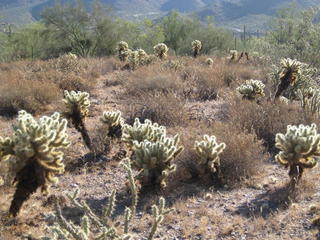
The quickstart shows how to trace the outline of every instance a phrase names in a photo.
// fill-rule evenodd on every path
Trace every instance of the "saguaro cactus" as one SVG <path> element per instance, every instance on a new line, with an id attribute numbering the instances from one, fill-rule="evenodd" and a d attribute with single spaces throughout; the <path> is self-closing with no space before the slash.
<path id="1" fill-rule="evenodd" d="M 126 61 L 131 51 L 130 50 L 128 46 L 128 43 L 124 41 L 120 41 L 117 46 L 118 56 L 121 62 L 122 60 L 122 62 Z"/>
<path id="2" fill-rule="evenodd" d="M 20 111 L 18 117 L 18 123 L 13 126 L 14 132 L 13 136 L 4 139 L 0 137 L 0 160 L 11 160 L 11 156 L 15 156 L 15 161 L 12 160 L 15 174 L 16 190 L 9 211 L 13 216 L 17 216 L 24 202 L 40 187 L 44 193 L 48 193 L 50 185 L 57 182 L 57 175 L 64 172 L 63 155 L 62 148 L 67 148 L 70 144 L 67 138 L 66 129 L 67 122 L 64 118 L 61 121 L 59 113 L 55 113 L 50 117 L 45 116 L 36 121 L 31 115 L 24 111 Z"/>
<path id="3" fill-rule="evenodd" d="M 275 99 L 279 98 L 282 93 L 291 85 L 293 86 L 298 80 L 301 73 L 301 71 L 302 63 L 296 60 L 293 60 L 289 58 L 285 59 L 282 59 L 281 62 L 280 82 L 277 88 L 275 95 Z"/>
<path id="4" fill-rule="evenodd" d="M 252 80 L 247 80 L 245 84 L 243 84 L 239 87 L 237 89 L 239 92 L 243 97 L 243 99 L 251 100 L 255 100 L 259 98 L 264 96 L 264 91 L 265 85 L 259 80 L 254 80 L 250 79 Z"/>
<path id="5" fill-rule="evenodd" d="M 206 174 L 209 172 L 213 174 L 218 182 L 221 177 L 220 162 L 220 160 L 219 155 L 223 152 L 226 146 L 225 143 L 222 143 L 218 144 L 215 136 L 212 136 L 204 135 L 202 141 L 196 141 L 194 145 L 195 153 L 197 154 L 198 158 L 198 163 L 201 167 L 200 171 L 201 171 L 202 174 Z"/>
<path id="6" fill-rule="evenodd" d="M 93 151 L 91 139 L 86 128 L 85 123 L 85 119 L 89 114 L 89 105 L 90 107 L 89 93 L 85 92 L 77 91 L 79 92 L 72 91 L 70 92 L 66 90 L 64 92 L 64 97 L 63 102 L 65 103 L 67 110 L 63 113 L 64 117 L 65 117 L 70 120 L 76 129 L 76 130 L 80 132 L 85 143 L 88 148 L 92 151 Z"/>
<path id="7" fill-rule="evenodd" d="M 195 58 L 199 55 L 202 48 L 202 44 L 201 41 L 197 40 L 194 40 L 192 43 L 193 57 Z"/>
<path id="8" fill-rule="evenodd" d="M 296 126 L 288 125 L 286 134 L 277 133 L 276 138 L 276 142 L 275 146 L 280 150 L 279 154 L 275 156 L 279 163 L 289 168 L 289 175 L 291 179 L 290 185 L 292 190 L 294 190 L 295 186 L 301 178 L 303 173 L 306 168 L 311 168 L 315 167 L 317 163 L 317 159 L 320 155 L 320 134 L 317 133 L 317 128 L 315 124 L 313 124 L 310 126 L 306 126 L 302 125 Z"/>
<path id="9" fill-rule="evenodd" d="M 167 57 L 167 53 L 169 49 L 168 49 L 167 45 L 163 43 L 160 43 L 156 45 L 155 44 L 154 49 L 155 53 L 157 57 L 163 60 L 164 59 Z"/>

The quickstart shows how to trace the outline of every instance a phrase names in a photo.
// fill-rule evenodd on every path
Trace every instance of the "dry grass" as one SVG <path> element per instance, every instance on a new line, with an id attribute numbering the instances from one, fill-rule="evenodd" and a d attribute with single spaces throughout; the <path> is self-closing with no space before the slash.
<path id="1" fill-rule="evenodd" d="M 262 139 L 269 150 L 274 151 L 275 136 L 277 133 L 281 133 L 285 132 L 288 125 L 306 124 L 303 114 L 299 106 L 293 104 L 287 105 L 279 103 L 275 104 L 272 102 L 261 102 L 261 105 L 254 102 L 238 99 L 240 98 L 235 98 L 230 104 L 229 115 L 230 121 L 234 124 L 238 124 L 244 129 L 250 132 L 254 132 L 258 137 L 260 139 Z"/>
<path id="2" fill-rule="evenodd" d="M 145 93 L 139 97 L 131 98 L 128 102 L 126 106 L 125 114 L 127 117 L 127 121 L 132 124 L 135 118 L 138 118 L 143 121 L 146 119 L 148 119 L 161 125 L 170 127 L 180 125 L 184 125 L 188 118 L 185 108 L 185 103 L 179 97 L 172 93 L 159 93 L 154 95 Z"/>
<path id="3" fill-rule="evenodd" d="M 46 61 L 36 61 L 32 62 L 28 61 L 15 62 L 10 64 L 6 63 L 0 64 L 0 115 L 10 116 L 15 115 L 18 111 L 23 109 L 31 113 L 39 113 L 46 110 L 49 104 L 60 98 L 62 94 L 62 90 L 74 90 L 90 92 L 94 86 L 97 78 L 102 74 L 112 71 L 114 67 L 114 59 L 80 59 L 78 63 L 77 70 L 71 70 L 68 72 L 63 72 L 55 68 L 53 64 L 54 60 Z"/>
<path id="4" fill-rule="evenodd" d="M 204 134 L 216 136 L 218 144 L 222 142 L 226 143 L 226 148 L 220 156 L 221 169 L 222 173 L 223 183 L 230 187 L 241 186 L 242 183 L 247 183 L 254 176 L 258 175 L 263 168 L 263 166 L 268 156 L 265 152 L 262 142 L 258 140 L 256 134 L 241 130 L 239 126 L 228 123 L 224 123 L 218 122 L 211 125 L 195 123 L 179 130 L 185 150 L 178 159 L 178 163 L 181 167 L 181 173 L 177 175 L 182 179 L 187 179 L 201 177 L 200 172 L 202 172 L 196 162 L 197 157 L 194 150 L 194 142 L 197 140 L 201 140 Z M 213 185 L 211 177 L 210 179 L 203 179 L 206 181 L 210 180 Z"/>

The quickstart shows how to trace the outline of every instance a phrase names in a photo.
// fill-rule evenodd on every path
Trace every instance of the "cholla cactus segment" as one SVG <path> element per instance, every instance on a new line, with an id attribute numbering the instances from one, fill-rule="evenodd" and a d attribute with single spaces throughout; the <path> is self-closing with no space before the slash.
<path id="1" fill-rule="evenodd" d="M 80 117 L 83 118 L 85 118 L 89 113 L 90 100 L 89 99 L 89 93 L 85 92 L 77 91 L 79 92 L 71 91 L 70 92 L 66 90 L 64 92 L 64 98 L 63 100 L 66 105 L 69 114 L 80 113 Z"/>
<path id="2" fill-rule="evenodd" d="M 117 44 L 118 56 L 121 62 L 122 61 L 126 61 L 128 57 L 129 56 L 131 51 L 129 50 L 128 43 L 124 41 L 121 41 Z"/>
<path id="3" fill-rule="evenodd" d="M 305 126 L 301 124 L 298 126 L 288 125 L 286 134 L 277 133 L 276 138 L 276 143 L 275 145 L 280 151 L 276 158 L 280 164 L 290 168 L 289 175 L 293 181 L 294 185 L 300 179 L 305 168 L 312 168 L 316 166 L 318 157 L 320 157 L 320 134 L 317 133 L 317 128 L 315 124 L 313 124 L 310 126 Z"/>
<path id="4" fill-rule="evenodd" d="M 264 91 L 265 85 L 259 80 L 254 80 L 250 79 L 252 80 L 247 80 L 245 84 L 243 84 L 239 87 L 237 89 L 244 99 L 253 100 L 254 100 L 260 97 L 264 96 Z"/>
<path id="5" fill-rule="evenodd" d="M 166 182 L 168 175 L 176 170 L 176 166 L 171 163 L 181 152 L 183 150 L 183 146 L 179 146 L 179 137 L 177 134 L 175 137 L 171 138 L 162 135 L 159 140 L 155 142 L 151 142 L 147 140 L 140 142 L 135 141 L 133 146 L 134 156 L 133 167 L 137 168 L 138 170 L 142 171 L 139 177 L 144 185 L 148 184 L 152 184 L 151 179 L 156 178 L 156 183 L 160 183 L 161 187 L 166 187 Z"/>
<path id="6" fill-rule="evenodd" d="M 78 56 L 72 53 L 68 53 L 61 56 L 54 61 L 54 68 L 58 69 L 59 71 L 66 72 L 75 71 L 79 71 Z"/>
<path id="7" fill-rule="evenodd" d="M 214 62 L 212 58 L 207 58 L 205 62 L 207 65 L 212 66 Z"/>
<path id="8" fill-rule="evenodd" d="M 167 45 L 163 43 L 160 43 L 156 45 L 155 44 L 154 49 L 155 53 L 157 57 L 161 59 L 165 59 L 167 57 L 167 53 L 169 49 L 168 49 Z"/>
<path id="9" fill-rule="evenodd" d="M 212 172 L 216 172 L 218 166 L 219 168 L 220 164 L 220 160 L 219 155 L 222 153 L 226 146 L 225 143 L 220 143 L 219 145 L 216 141 L 216 137 L 212 136 L 204 135 L 203 140 L 199 142 L 200 141 L 195 141 L 194 147 L 195 151 L 199 158 L 199 160 L 198 164 L 201 165 L 207 165 Z"/>
<path id="10" fill-rule="evenodd" d="M 141 142 L 145 140 L 151 141 L 154 142 L 158 140 L 161 136 L 166 134 L 166 130 L 164 126 L 160 126 L 156 123 L 152 123 L 150 120 L 146 119 L 144 123 L 140 123 L 140 119 L 136 118 L 133 125 L 124 124 L 123 127 L 123 133 L 122 140 L 130 146 L 133 146 L 133 141 Z"/>
<path id="11" fill-rule="evenodd" d="M 38 187 L 41 187 L 43 192 L 47 193 L 51 184 L 56 183 L 58 179 L 56 176 L 64 172 L 63 155 L 62 148 L 66 148 L 70 145 L 66 131 L 67 120 L 60 118 L 60 113 L 54 113 L 51 117 L 45 116 L 36 121 L 31 115 L 24 111 L 19 111 L 17 124 L 13 126 L 14 132 L 12 137 L 4 139 L 0 138 L 0 153 L 7 161 L 11 155 L 15 157 L 15 161 L 13 161 L 14 169 L 16 176 L 17 187 L 9 212 L 15 216 L 17 215 L 24 201 L 28 199 L 32 193 L 36 191 Z"/>
<path id="12" fill-rule="evenodd" d="M 199 55 L 201 48 L 202 50 L 202 45 L 201 41 L 197 40 L 194 40 L 192 43 L 193 56 L 196 57 Z"/>
<path id="13" fill-rule="evenodd" d="M 102 115 L 101 121 L 109 127 L 122 126 L 124 122 L 123 118 L 121 116 L 121 112 L 119 111 L 110 111 L 106 112 L 103 112 L 103 117 Z"/>

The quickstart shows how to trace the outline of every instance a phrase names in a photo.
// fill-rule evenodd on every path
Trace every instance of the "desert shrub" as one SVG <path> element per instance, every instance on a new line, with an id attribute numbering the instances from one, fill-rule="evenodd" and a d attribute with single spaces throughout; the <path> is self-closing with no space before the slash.
<path id="1" fill-rule="evenodd" d="M 224 80 L 220 74 L 218 68 L 209 69 L 203 66 L 196 66 L 189 70 L 190 76 L 188 80 L 187 88 L 184 89 L 184 93 L 186 97 L 200 101 L 215 100 L 218 96 L 219 92 L 224 85 Z"/>
<path id="2" fill-rule="evenodd" d="M 305 122 L 303 113 L 299 106 L 293 105 L 288 105 L 284 103 L 273 104 L 272 102 L 262 102 L 261 104 L 257 104 L 254 102 L 247 101 L 244 103 L 239 102 L 239 100 L 233 100 L 230 105 L 229 112 L 229 118 L 231 122 L 235 124 L 239 124 L 243 129 L 256 134 L 258 138 L 263 140 L 265 145 L 269 150 L 274 151 L 275 135 L 279 132 L 284 132 L 288 124 L 299 124 Z"/>
<path id="3" fill-rule="evenodd" d="M 242 130 L 240 127 L 231 123 L 221 123 L 217 122 L 217 123 L 213 125 L 212 130 L 219 142 L 223 142 L 226 143 L 226 147 L 220 155 L 220 165 L 222 180 L 222 182 L 230 186 L 235 186 L 249 179 L 253 176 L 257 175 L 261 171 L 263 163 L 267 158 L 265 154 L 265 149 L 262 141 L 260 141 L 255 133 Z"/>
<path id="4" fill-rule="evenodd" d="M 125 82 L 126 94 L 131 96 L 135 96 L 143 94 L 146 92 L 154 93 L 157 92 L 162 92 L 166 93 L 172 90 L 173 91 L 178 90 L 182 87 L 182 82 L 175 73 L 168 71 L 161 70 L 158 66 L 153 66 L 148 68 L 144 67 L 140 68 L 130 75 L 129 75 L 127 80 Z"/>
<path id="5" fill-rule="evenodd" d="M 0 78 L 0 114 L 7 115 L 15 115 L 20 110 L 25 110 L 31 113 L 38 113 L 41 111 L 45 110 L 46 106 L 47 105 L 56 100 L 59 96 L 59 90 L 56 85 L 50 82 L 43 82 L 31 80 L 26 80 L 21 77 L 21 75 L 14 73 L 4 73 Z"/>
<path id="6" fill-rule="evenodd" d="M 188 116 L 186 111 L 185 104 L 180 97 L 172 93 L 166 94 L 158 94 L 154 95 L 148 94 L 144 94 L 139 97 L 130 99 L 127 105 L 126 110 L 127 121 L 131 124 L 136 117 L 143 121 L 147 119 L 165 126 L 173 126 L 182 125 L 186 121 Z"/>
<path id="7" fill-rule="evenodd" d="M 175 128 L 174 131 L 179 131 L 181 134 L 181 141 L 185 149 L 178 158 L 176 162 L 179 168 L 178 176 L 177 177 L 182 180 L 186 180 L 192 178 L 197 179 L 201 178 L 204 182 L 220 187 L 226 184 L 230 187 L 235 187 L 240 185 L 259 173 L 264 161 L 266 160 L 265 149 L 262 142 L 257 137 L 254 133 L 250 133 L 241 129 L 239 125 L 231 123 L 227 123 L 217 122 L 213 124 L 206 124 L 202 122 L 190 122 L 189 126 L 181 128 Z M 199 157 L 194 147 L 195 142 L 201 140 L 206 133 L 208 136 L 215 135 L 217 143 L 225 143 L 225 148 L 218 156 L 220 160 L 219 178 L 213 178 L 213 176 L 208 170 L 207 166 L 198 164 Z"/>
<path id="8" fill-rule="evenodd" d="M 64 173 L 63 154 L 62 149 L 66 148 L 70 145 L 66 131 L 67 121 L 60 118 L 60 113 L 54 113 L 51 117 L 45 116 L 36 121 L 32 115 L 24 111 L 20 111 L 18 117 L 17 122 L 13 127 L 14 131 L 12 136 L 4 138 L 0 137 L 0 161 L 8 160 L 11 170 L 15 174 L 16 189 L 9 211 L 13 216 L 17 216 L 24 202 L 40 187 L 43 193 L 47 193 L 51 185 L 58 181 L 57 175 Z"/>

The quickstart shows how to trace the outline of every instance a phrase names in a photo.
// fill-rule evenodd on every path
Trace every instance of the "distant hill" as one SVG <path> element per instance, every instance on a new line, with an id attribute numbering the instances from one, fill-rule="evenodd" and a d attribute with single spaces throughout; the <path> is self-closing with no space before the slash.
<path id="1" fill-rule="evenodd" d="M 176 10 L 182 13 L 186 14 L 195 12 L 200 18 L 204 20 L 209 16 L 213 16 L 217 24 L 223 25 L 232 28 L 238 28 L 244 24 L 248 25 L 248 27 L 257 30 L 263 28 L 263 24 L 280 8 L 291 3 L 291 0 L 101 0 L 101 2 L 112 7 L 116 15 L 129 19 L 140 19 L 146 17 L 153 18 L 157 18 L 165 15 L 172 10 Z M 40 14 L 43 9 L 54 5 L 55 0 L 0 0 L 0 21 L 4 22 L 8 22 L 19 25 L 32 22 L 40 18 Z M 320 6 L 320 0 L 296 0 L 301 8 L 305 8 L 313 6 Z M 89 7 L 93 0 L 85 0 L 86 5 Z M 62 0 L 61 3 L 69 2 L 73 2 L 69 0 Z"/>

